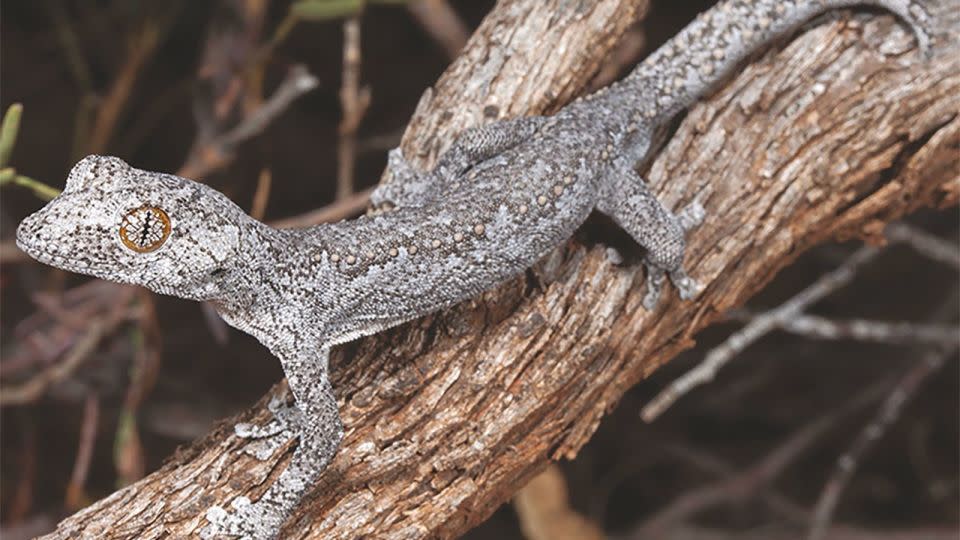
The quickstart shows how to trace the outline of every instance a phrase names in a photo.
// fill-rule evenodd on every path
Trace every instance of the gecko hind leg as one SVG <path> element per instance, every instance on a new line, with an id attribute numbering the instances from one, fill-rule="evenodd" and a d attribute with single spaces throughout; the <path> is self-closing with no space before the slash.
<path id="1" fill-rule="evenodd" d="M 688 275 L 682 266 L 685 252 L 685 232 L 701 223 L 705 213 L 699 202 L 692 204 L 676 215 L 666 208 L 649 190 L 642 178 L 627 166 L 622 165 L 614 168 L 601 187 L 601 195 L 596 208 L 610 217 L 646 250 L 644 264 L 647 270 L 647 291 L 643 300 L 644 307 L 649 310 L 655 308 L 661 294 L 664 281 L 668 276 L 682 299 L 692 299 L 700 293 L 700 285 Z"/>

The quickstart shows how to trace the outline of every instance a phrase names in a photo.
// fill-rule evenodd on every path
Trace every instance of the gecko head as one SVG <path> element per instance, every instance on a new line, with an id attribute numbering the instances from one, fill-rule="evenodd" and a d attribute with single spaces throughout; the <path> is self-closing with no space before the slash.
<path id="1" fill-rule="evenodd" d="M 33 258 L 59 268 L 117 282 L 141 285 L 159 293 L 197 300 L 207 300 L 221 297 L 245 260 L 242 248 L 244 223 L 254 221 L 222 194 L 205 185 L 172 175 L 152 173 L 134 168 L 117 157 L 88 156 L 75 165 L 69 174 L 64 191 L 40 210 L 23 220 L 17 230 L 17 245 Z"/>

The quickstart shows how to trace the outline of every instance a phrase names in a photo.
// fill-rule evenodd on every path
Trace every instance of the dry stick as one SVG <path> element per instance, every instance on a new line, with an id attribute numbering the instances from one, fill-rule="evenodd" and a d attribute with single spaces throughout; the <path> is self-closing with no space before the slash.
<path id="1" fill-rule="evenodd" d="M 263 168 L 258 177 L 258 181 L 251 207 L 250 216 L 259 221 L 263 220 L 268 202 L 272 183 L 272 175 L 269 169 Z"/>
<path id="2" fill-rule="evenodd" d="M 469 32 L 466 26 L 447 0 L 414 0 L 406 4 L 409 11 L 430 36 L 443 47 L 449 59 L 456 59 L 469 37 Z"/>
<path id="3" fill-rule="evenodd" d="M 647 40 L 641 21 L 649 10 L 649 1 L 640 9 L 638 21 L 624 34 L 610 58 L 601 68 L 590 84 L 589 89 L 594 91 L 607 86 L 616 80 L 631 66 L 635 65 L 646 48 Z"/>
<path id="4" fill-rule="evenodd" d="M 96 439 L 99 414 L 99 400 L 97 395 L 92 392 L 86 395 L 77 452 L 71 477 L 67 487 L 65 499 L 65 506 L 72 511 L 82 508 L 86 504 L 84 492 L 84 487 L 87 479 Z"/>
<path id="5" fill-rule="evenodd" d="M 849 450 L 838 459 L 833 473 L 822 491 L 815 508 L 808 540 L 818 540 L 823 538 L 830 525 L 831 519 L 840 496 L 856 470 L 860 461 L 866 453 L 898 419 L 904 404 L 911 399 L 922 384 L 945 364 L 946 360 L 956 353 L 958 349 L 956 345 L 927 352 L 921 360 L 906 373 L 889 395 L 872 421 L 864 427 Z"/>
<path id="6" fill-rule="evenodd" d="M 359 214 L 366 208 L 370 195 L 374 188 L 369 188 L 360 192 L 354 193 L 347 198 L 316 210 L 295 216 L 270 222 L 271 226 L 278 228 L 294 228 L 307 227 L 323 223 L 338 221 Z"/>
<path id="7" fill-rule="evenodd" d="M 908 370 L 888 395 L 874 417 L 861 431 L 850 448 L 837 460 L 834 471 L 822 490 L 814 509 L 808 540 L 822 540 L 830 526 L 833 514 L 841 494 L 849 482 L 863 457 L 872 447 L 898 419 L 905 403 L 913 397 L 922 384 L 941 368 L 958 350 L 957 343 L 946 346 L 940 344 L 925 352 L 922 359 Z M 951 320 L 956 312 L 957 290 L 955 286 L 947 295 L 945 300 L 930 319 L 936 320 Z"/>
<path id="8" fill-rule="evenodd" d="M 707 453 L 699 449 L 679 444 L 672 443 L 662 446 L 666 452 L 675 456 L 720 479 L 730 479 L 740 473 L 734 466 L 713 455 Z M 809 513 L 797 503 L 773 489 L 763 489 L 757 495 L 758 499 L 771 511 L 792 524 L 802 526 L 809 522 Z"/>
<path id="9" fill-rule="evenodd" d="M 955 240 L 948 241 L 917 228 L 901 222 L 888 226 L 885 232 L 890 239 L 906 243 L 923 256 L 951 266 L 956 269 L 960 270 L 960 251 Z"/>
<path id="10" fill-rule="evenodd" d="M 891 322 L 860 319 L 834 320 L 823 317 L 810 315 L 799 315 L 781 322 L 780 329 L 810 338 L 831 340 L 848 339 L 860 341 L 893 344 L 920 344 L 950 346 L 960 343 L 960 334 L 955 326 L 934 324 L 920 324 L 909 322 Z M 745 322 L 751 321 L 763 315 L 743 310 L 736 310 L 730 314 L 732 319 Z"/>
<path id="11" fill-rule="evenodd" d="M 4 517 L 6 521 L 15 523 L 24 519 L 30 514 L 33 504 L 35 488 L 37 477 L 37 434 L 33 422 L 25 422 L 23 426 L 22 443 L 17 453 L 17 461 L 18 477 L 13 492 L 5 502 L 6 510 Z"/>
<path id="12" fill-rule="evenodd" d="M 539 474 L 518 491 L 513 500 L 513 505 L 524 536 L 527 540 L 602 540 L 604 536 L 603 532 L 594 522 L 577 512 L 570 504 L 568 487 L 562 471 L 558 465 L 551 463 Z"/>
<path id="13" fill-rule="evenodd" d="M 795 317 L 808 307 L 851 281 L 860 267 L 871 260 L 879 253 L 881 249 L 867 246 L 859 249 L 838 268 L 823 276 L 813 284 L 777 308 L 760 315 L 740 330 L 729 337 L 724 343 L 710 351 L 699 365 L 674 381 L 642 409 L 641 415 L 645 422 L 651 422 L 678 399 L 697 386 L 712 381 L 718 370 L 753 343 L 791 318 Z"/>
<path id="14" fill-rule="evenodd" d="M 336 201 L 344 200 L 354 192 L 354 176 L 356 152 L 356 131 L 370 101 L 370 93 L 368 88 L 359 89 L 361 56 L 360 35 L 360 23 L 359 16 L 352 16 L 344 21 L 344 33 L 342 83 L 339 95 L 343 112 L 343 116 L 338 128 L 339 137 L 338 150 L 338 165 Z"/>
<path id="15" fill-rule="evenodd" d="M 885 393 L 890 384 L 879 384 L 871 385 L 837 407 L 830 409 L 822 416 L 800 428 L 757 463 L 729 478 L 684 494 L 637 527 L 627 536 L 631 539 L 660 538 L 673 525 L 717 505 L 746 500 L 767 485 L 842 419 L 875 401 Z"/>
<path id="16" fill-rule="evenodd" d="M 159 41 L 160 29 L 153 24 L 145 23 L 132 39 L 128 51 L 127 58 L 119 74 L 115 79 L 107 96 L 99 109 L 87 146 L 87 152 L 94 154 L 103 153 L 106 149 L 117 122 L 141 69 L 154 50 Z"/>
<path id="17" fill-rule="evenodd" d="M 112 305 L 104 315 L 93 317 L 87 325 L 83 336 L 67 353 L 63 360 L 49 366 L 23 383 L 15 386 L 0 386 L 0 406 L 19 405 L 32 402 L 42 396 L 46 389 L 70 376 L 90 355 L 102 339 L 127 319 L 129 310 L 127 306 L 130 295 L 135 289 L 112 285 L 110 289 L 119 288 L 120 292 L 113 297 Z M 62 321 L 58 320 L 60 325 L 69 326 Z"/>
<path id="18" fill-rule="evenodd" d="M 91 322 L 86 333 L 70 351 L 64 360 L 37 374 L 23 384 L 11 387 L 4 387 L 0 393 L 0 406 L 21 405 L 33 402 L 41 396 L 47 388 L 63 380 L 73 373 L 85 359 L 89 357 L 105 334 L 104 323 L 100 318 Z"/>
<path id="19" fill-rule="evenodd" d="M 233 158 L 233 154 L 240 143 L 260 133 L 277 117 L 286 110 L 294 100 L 316 87 L 319 81 L 301 65 L 296 65 L 289 70 L 286 77 L 271 97 L 233 129 L 212 139 L 206 146 L 193 153 L 177 174 L 189 178 L 200 178 L 223 166 Z"/>

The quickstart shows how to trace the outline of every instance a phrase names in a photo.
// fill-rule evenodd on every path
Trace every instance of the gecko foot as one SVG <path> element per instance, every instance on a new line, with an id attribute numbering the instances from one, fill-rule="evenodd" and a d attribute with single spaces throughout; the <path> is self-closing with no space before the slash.
<path id="1" fill-rule="evenodd" d="M 688 276 L 684 270 L 680 268 L 668 272 L 648 262 L 644 264 L 647 270 L 647 290 L 641 305 L 650 312 L 656 307 L 662 292 L 665 279 L 668 275 L 670 280 L 677 289 L 681 299 L 688 300 L 695 298 L 702 290 L 702 286 L 696 281 Z"/>
<path id="2" fill-rule="evenodd" d="M 694 201 L 678 213 L 677 218 L 683 230 L 688 231 L 696 227 L 702 223 L 706 215 L 705 209 L 699 201 Z"/>
<path id="3" fill-rule="evenodd" d="M 231 504 L 232 510 L 227 510 L 219 506 L 214 506 L 207 510 L 206 519 L 211 523 L 202 529 L 200 535 L 203 540 L 217 540 L 227 538 L 243 540 L 272 540 L 278 537 L 279 531 L 284 521 L 284 517 L 274 508 L 261 502 L 253 503 L 246 497 L 241 496 L 233 500 Z"/>
<path id="4" fill-rule="evenodd" d="M 646 280 L 647 290 L 642 303 L 646 310 L 651 311 L 655 308 L 661 295 L 666 274 L 663 269 L 649 263 L 644 263 L 647 270 L 647 278 Z"/>
<path id="5" fill-rule="evenodd" d="M 283 397 L 273 396 L 268 404 L 268 409 L 273 415 L 273 419 L 265 425 L 261 426 L 248 423 L 239 423 L 234 426 L 235 433 L 239 438 L 254 439 L 244 448 L 244 452 L 262 461 L 270 458 L 276 450 L 285 445 L 292 439 L 298 437 L 301 423 L 302 413 L 295 405 L 288 405 Z"/>

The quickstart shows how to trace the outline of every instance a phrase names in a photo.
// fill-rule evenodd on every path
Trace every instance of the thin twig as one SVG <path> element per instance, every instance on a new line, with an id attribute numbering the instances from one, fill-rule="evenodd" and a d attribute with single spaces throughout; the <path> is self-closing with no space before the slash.
<path id="1" fill-rule="evenodd" d="M 640 9 L 638 13 L 638 21 L 623 34 L 616 48 L 603 64 L 597 74 L 590 83 L 590 91 L 594 91 L 607 86 L 616 80 L 625 72 L 628 67 L 635 65 L 646 48 L 647 43 L 646 34 L 640 20 L 646 13 L 647 9 Z"/>
<path id="2" fill-rule="evenodd" d="M 947 346 L 960 342 L 960 332 L 955 325 L 921 324 L 903 321 L 893 322 L 858 319 L 834 320 L 823 317 L 810 315 L 798 315 L 794 317 L 780 322 L 779 328 L 789 332 L 811 338 L 831 340 L 848 339 L 860 341 L 893 344 L 939 344 Z M 731 319 L 746 322 L 751 321 L 762 315 L 743 310 L 736 310 L 729 315 Z"/>
<path id="3" fill-rule="evenodd" d="M 837 460 L 834 472 L 822 491 L 814 511 L 811 528 L 808 538 L 812 540 L 821 540 L 830 525 L 832 515 L 840 496 L 856 470 L 860 461 L 873 445 L 898 419 L 905 403 L 913 397 L 918 389 L 930 376 L 941 368 L 949 358 L 957 352 L 957 346 L 950 346 L 928 352 L 919 362 L 906 373 L 886 399 L 875 417 L 859 434 L 850 449 Z"/>
<path id="4" fill-rule="evenodd" d="M 95 349 L 104 335 L 104 325 L 102 320 L 95 320 L 90 323 L 86 333 L 69 352 L 64 360 L 37 374 L 22 384 L 14 386 L 5 386 L 0 392 L 0 406 L 21 405 L 35 401 L 51 386 L 65 379 L 75 371 L 89 356 Z"/>
<path id="5" fill-rule="evenodd" d="M 931 234 L 925 231 L 904 223 L 890 224 L 884 232 L 891 240 L 906 243 L 919 253 L 928 258 L 951 266 L 956 269 L 960 270 L 960 250 L 955 241 L 948 241 Z"/>
<path id="6" fill-rule="evenodd" d="M 261 170 L 251 206 L 250 216 L 259 221 L 263 221 L 269 199 L 272 182 L 272 175 L 269 169 L 265 168 Z"/>
<path id="7" fill-rule="evenodd" d="M 347 198 L 322 208 L 291 217 L 270 222 L 271 226 L 278 228 L 294 228 L 307 227 L 323 223 L 334 222 L 360 214 L 366 208 L 371 194 L 374 188 L 370 188 L 353 194 Z"/>
<path id="8" fill-rule="evenodd" d="M 77 452 L 71 477 L 66 490 L 65 505 L 70 511 L 75 511 L 83 507 L 87 504 L 84 487 L 86 483 L 93 454 L 99 420 L 99 400 L 97 395 L 91 392 L 86 396 L 80 432 Z"/>
<path id="9" fill-rule="evenodd" d="M 344 31 L 342 83 L 339 95 L 343 114 L 338 130 L 339 135 L 338 150 L 338 167 L 336 201 L 344 200 L 354 193 L 354 177 L 356 153 L 356 132 L 370 102 L 369 88 L 365 87 L 361 89 L 359 84 L 361 60 L 360 25 L 359 15 L 355 15 L 346 19 L 343 26 Z"/>
<path id="10" fill-rule="evenodd" d="M 765 487 L 842 419 L 873 402 L 883 395 L 889 384 L 873 384 L 839 406 L 828 409 L 827 413 L 799 429 L 758 462 L 740 473 L 731 477 L 684 494 L 635 528 L 628 538 L 659 538 L 673 525 L 716 505 L 745 500 L 755 495 L 761 488 Z"/>
<path id="11" fill-rule="evenodd" d="M 301 65 L 296 65 L 289 70 L 286 77 L 271 97 L 233 129 L 213 139 L 207 144 L 195 149 L 177 174 L 189 178 L 201 178 L 231 161 L 238 145 L 242 142 L 260 133 L 276 118 L 287 109 L 294 100 L 316 87 L 319 81 Z"/>
<path id="12" fill-rule="evenodd" d="M 562 471 L 557 465 L 551 463 L 547 468 L 520 489 L 512 500 L 524 537 L 528 540 L 602 540 L 604 535 L 601 529 L 589 519 L 579 513 L 570 504 L 567 484 Z"/>
<path id="13" fill-rule="evenodd" d="M 456 59 L 469 37 L 469 32 L 465 24 L 447 0 L 414 0 L 407 3 L 406 7 L 418 22 L 436 42 L 442 46 L 450 60 Z"/>
<path id="14" fill-rule="evenodd" d="M 710 474 L 725 480 L 731 479 L 743 473 L 728 463 L 713 455 L 689 446 L 678 444 L 668 444 L 663 446 L 666 452 L 683 460 Z M 785 496 L 771 489 L 760 489 L 756 496 L 773 512 L 785 520 L 795 525 L 804 525 L 809 522 L 809 513 L 802 507 Z"/>
<path id="15" fill-rule="evenodd" d="M 898 419 L 905 404 L 916 394 L 917 390 L 958 351 L 957 343 L 946 345 L 939 345 L 925 351 L 920 361 L 907 370 L 889 394 L 873 418 L 860 432 L 851 446 L 837 461 L 833 472 L 822 490 L 814 509 L 808 540 L 822 540 L 830 527 L 834 511 L 842 493 L 852 477 L 863 457 Z M 932 321 L 952 320 L 956 312 L 957 302 L 957 288 L 955 287 L 945 295 L 945 299 L 930 317 Z"/>
<path id="16" fill-rule="evenodd" d="M 823 276 L 814 283 L 777 308 L 760 315 L 740 330 L 732 335 L 723 343 L 710 351 L 699 365 L 674 381 L 642 409 L 641 416 L 646 422 L 651 422 L 679 398 L 698 386 L 713 380 L 718 370 L 752 344 L 791 318 L 795 317 L 809 306 L 850 282 L 862 266 L 873 259 L 881 251 L 877 248 L 867 246 L 859 249 L 853 254 L 839 267 Z"/>
<path id="17" fill-rule="evenodd" d="M 157 46 L 162 32 L 154 23 L 146 22 L 132 35 L 127 52 L 127 57 L 120 72 L 114 80 L 108 93 L 98 110 L 92 131 L 89 135 L 86 151 L 93 154 L 103 153 L 106 149 L 120 115 L 129 97 L 135 82 L 142 68 Z"/>

